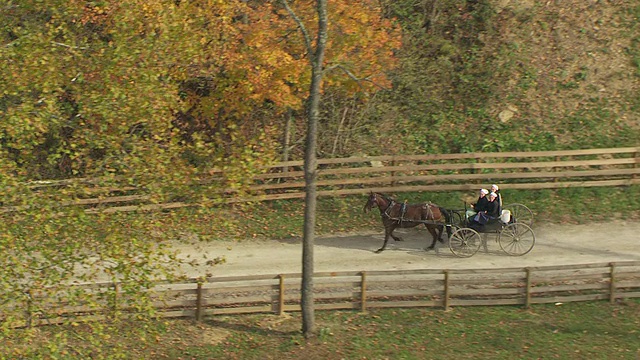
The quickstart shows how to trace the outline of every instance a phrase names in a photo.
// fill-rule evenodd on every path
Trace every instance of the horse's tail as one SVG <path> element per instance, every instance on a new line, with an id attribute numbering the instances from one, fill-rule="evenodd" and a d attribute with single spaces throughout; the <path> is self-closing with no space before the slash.
<path id="1" fill-rule="evenodd" d="M 451 211 L 443 207 L 438 206 L 440 212 L 444 215 L 445 219 L 445 225 L 447 232 L 448 238 L 450 238 L 452 233 L 452 215 Z"/>

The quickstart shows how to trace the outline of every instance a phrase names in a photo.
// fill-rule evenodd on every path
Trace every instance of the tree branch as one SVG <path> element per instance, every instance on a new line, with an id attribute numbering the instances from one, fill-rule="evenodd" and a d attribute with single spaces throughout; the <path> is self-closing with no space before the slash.
<path id="1" fill-rule="evenodd" d="M 298 26 L 303 36 L 305 44 L 306 49 L 309 56 L 314 56 L 314 54 L 312 46 L 311 39 L 306 28 L 301 20 L 289 5 L 288 0 L 281 0 L 285 8 L 294 20 Z"/>
<path id="2" fill-rule="evenodd" d="M 361 86 L 360 82 L 365 81 L 369 82 L 378 87 L 382 89 L 386 88 L 385 87 L 381 85 L 378 84 L 374 81 L 368 76 L 363 78 L 359 78 L 349 70 L 342 65 L 340 64 L 336 64 L 328 67 L 324 70 L 325 73 L 330 71 L 336 69 L 342 70 L 345 74 L 355 81 Z"/>
<path id="3" fill-rule="evenodd" d="M 78 49 L 85 50 L 89 48 L 87 47 L 85 47 L 73 46 L 62 43 L 57 42 L 53 41 L 50 42 L 54 45 L 55 45 L 68 48 L 74 49 Z"/>

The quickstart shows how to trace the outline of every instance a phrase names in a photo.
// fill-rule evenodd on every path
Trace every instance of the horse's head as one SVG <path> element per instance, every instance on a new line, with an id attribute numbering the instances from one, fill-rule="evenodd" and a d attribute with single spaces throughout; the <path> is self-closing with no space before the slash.
<path id="1" fill-rule="evenodd" d="M 371 192 L 363 209 L 365 213 L 369 212 L 373 207 L 379 207 L 378 198 L 378 194 L 373 192 Z"/>
<path id="2" fill-rule="evenodd" d="M 368 197 L 368 198 L 367 202 L 364 207 L 364 212 L 366 213 L 372 209 L 373 207 L 377 207 L 378 208 L 382 211 L 386 209 L 389 205 L 391 201 L 381 194 L 373 192 L 372 191 Z"/>

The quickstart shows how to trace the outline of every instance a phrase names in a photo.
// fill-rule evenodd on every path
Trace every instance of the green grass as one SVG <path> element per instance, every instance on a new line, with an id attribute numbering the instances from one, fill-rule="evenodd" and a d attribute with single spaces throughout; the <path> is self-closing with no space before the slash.
<path id="1" fill-rule="evenodd" d="M 346 311 L 328 311 L 316 312 L 317 337 L 306 341 L 299 332 L 301 321 L 299 313 L 287 314 L 282 317 L 271 315 L 223 316 L 207 318 L 200 323 L 185 320 L 149 322 L 142 330 L 137 324 L 121 324 L 111 330 L 110 342 L 89 344 L 77 340 L 82 327 L 47 327 L 29 331 L 29 337 L 17 335 L 14 341 L 22 341 L 18 348 L 28 352 L 27 358 L 51 358 L 72 359 L 81 354 L 91 354 L 95 357 L 112 357 L 114 348 L 122 358 L 152 359 L 421 359 L 636 359 L 640 354 L 640 301 L 635 300 L 613 305 L 606 302 L 573 303 L 558 305 L 537 305 L 528 310 L 518 307 L 499 306 L 493 307 L 461 307 L 446 311 L 432 308 L 375 310 L 365 313 Z M 57 334 L 58 352 L 49 350 L 53 334 Z M 60 338 L 67 338 L 66 343 L 60 343 Z M 148 342 L 138 341 L 145 337 Z"/>
<path id="2" fill-rule="evenodd" d="M 282 318 L 269 315 L 216 317 L 199 324 L 188 321 L 146 321 L 142 318 L 130 323 L 43 327 L 29 330 L 3 330 L 0 322 L 0 359 L 39 358 L 209 359 L 213 358 L 236 359 L 490 359 L 536 358 L 585 359 L 637 359 L 640 342 L 640 301 L 630 301 L 624 304 L 612 305 L 601 302 L 567 304 L 560 306 L 537 306 L 530 310 L 513 307 L 480 307 L 458 308 L 448 312 L 437 309 L 402 309 L 373 311 L 367 314 L 352 312 L 317 312 L 318 338 L 307 343 L 300 333 L 301 321 L 298 313 Z M 184 209 L 163 213 L 139 213 L 123 215 L 120 223 L 135 224 L 145 223 L 146 218 L 162 225 L 165 236 L 173 238 L 190 231 L 198 234 L 201 241 L 250 241 L 253 237 L 274 239 L 302 236 L 304 204 L 301 200 L 212 208 Z M 511 190 L 504 185 L 502 191 L 505 204 L 518 202 L 534 210 L 536 226 L 544 226 L 544 222 L 579 223 L 617 219 L 640 220 L 640 186 L 526 191 Z M 320 235 L 381 231 L 379 212 L 363 213 L 366 195 L 335 198 L 319 198 L 316 233 Z M 412 203 L 429 201 L 448 208 L 463 208 L 464 200 L 475 195 L 464 192 L 393 193 L 398 200 Z"/>
<path id="3" fill-rule="evenodd" d="M 521 203 L 533 210 L 536 224 L 541 225 L 546 222 L 563 223 L 584 223 L 594 221 L 607 221 L 615 219 L 636 220 L 640 218 L 640 186 L 549 189 L 532 191 L 512 190 L 503 185 L 502 190 L 504 205 L 511 203 Z M 290 200 L 265 203 L 245 209 L 227 209 L 234 214 L 225 217 L 229 219 L 235 219 L 232 235 L 242 239 L 257 237 L 278 239 L 282 238 L 302 236 L 304 205 L 303 200 Z M 357 232 L 379 230 L 381 226 L 379 212 L 375 209 L 369 213 L 363 213 L 363 207 L 366 201 L 366 195 L 335 198 L 319 198 L 318 203 L 316 233 L 322 235 L 336 233 Z M 423 192 L 421 193 L 404 193 L 392 194 L 399 201 L 407 200 L 409 203 L 430 202 L 452 209 L 464 209 L 464 201 L 475 201 L 475 193 L 459 192 Z"/>

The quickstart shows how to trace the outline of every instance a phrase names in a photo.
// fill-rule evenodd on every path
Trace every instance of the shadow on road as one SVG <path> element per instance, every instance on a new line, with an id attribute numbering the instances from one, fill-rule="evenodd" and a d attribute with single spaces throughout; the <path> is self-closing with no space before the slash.
<path id="1" fill-rule="evenodd" d="M 536 242 L 532 251 L 525 255 L 529 260 L 539 258 L 541 262 L 545 262 L 549 259 L 558 258 L 588 258 L 590 262 L 595 258 L 602 258 L 608 261 L 621 260 L 640 260 L 640 253 L 634 246 L 631 251 L 627 251 L 632 240 L 621 236 L 609 239 L 605 237 L 602 242 L 595 239 L 599 236 L 589 232 L 582 236 L 575 236 L 570 230 L 566 236 L 562 228 L 556 229 L 552 228 L 541 229 L 536 235 Z M 384 253 L 399 252 L 422 257 L 426 255 L 442 258 L 457 258 L 449 249 L 447 241 L 443 243 L 437 242 L 435 250 L 426 250 L 433 240 L 427 229 L 413 228 L 415 229 L 398 229 L 393 233 L 405 240 L 400 242 L 390 239 Z M 355 257 L 358 252 L 374 254 L 383 244 L 384 238 L 383 230 L 361 234 L 338 234 L 318 236 L 315 240 L 316 247 L 325 247 L 349 250 L 353 250 Z M 487 248 L 483 247 L 473 256 L 487 255 L 494 258 L 515 257 L 507 254 L 500 248 L 495 234 L 487 234 L 486 239 Z M 293 238 L 278 241 L 288 244 L 301 244 L 302 238 Z"/>
<path id="2" fill-rule="evenodd" d="M 409 229 L 398 230 L 393 234 L 403 239 L 403 241 L 397 241 L 390 239 L 384 252 L 403 252 L 412 255 L 423 256 L 426 254 L 445 256 L 452 255 L 448 247 L 447 240 L 436 243 L 436 249 L 426 249 L 432 244 L 432 236 L 425 230 Z M 317 237 L 314 242 L 316 246 L 358 250 L 374 253 L 383 245 L 384 239 L 384 233 L 380 233 L 335 235 Z M 301 244 L 302 238 L 293 238 L 289 239 L 278 240 L 282 243 L 291 244 Z"/>

